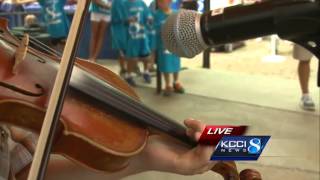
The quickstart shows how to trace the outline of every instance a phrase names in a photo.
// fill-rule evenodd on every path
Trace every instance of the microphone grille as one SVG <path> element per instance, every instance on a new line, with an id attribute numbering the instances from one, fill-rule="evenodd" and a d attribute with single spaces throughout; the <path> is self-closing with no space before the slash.
<path id="1" fill-rule="evenodd" d="M 200 23 L 201 15 L 195 11 L 189 10 L 181 10 L 177 13 L 172 14 L 168 17 L 166 23 L 162 26 L 161 35 L 162 33 L 162 38 L 165 48 L 181 57 L 186 57 L 191 58 L 200 53 L 208 47 L 203 40 L 200 27 Z"/>

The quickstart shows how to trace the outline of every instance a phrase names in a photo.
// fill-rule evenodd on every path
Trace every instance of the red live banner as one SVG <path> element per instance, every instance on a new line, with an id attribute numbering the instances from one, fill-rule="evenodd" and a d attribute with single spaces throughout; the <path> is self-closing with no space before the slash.
<path id="1" fill-rule="evenodd" d="M 245 134 L 248 128 L 248 126 L 206 126 L 205 130 L 203 132 L 200 137 L 199 142 L 199 144 L 206 145 L 217 145 L 223 136 L 240 136 Z"/>

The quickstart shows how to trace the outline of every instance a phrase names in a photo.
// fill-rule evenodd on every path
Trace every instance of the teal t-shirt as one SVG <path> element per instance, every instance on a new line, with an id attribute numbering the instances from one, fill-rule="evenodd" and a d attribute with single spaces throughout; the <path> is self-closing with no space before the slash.
<path id="1" fill-rule="evenodd" d="M 146 26 L 147 22 L 150 17 L 149 10 L 145 3 L 141 0 L 126 0 L 124 4 L 125 14 L 125 19 L 127 31 L 127 41 L 126 56 L 131 58 L 134 57 L 140 57 L 149 55 L 151 50 L 150 49 L 148 38 L 146 30 Z M 134 22 L 128 23 L 129 18 L 134 18 L 137 20 Z"/>
<path id="2" fill-rule="evenodd" d="M 110 15 L 111 13 L 111 9 L 108 9 L 104 8 L 93 2 L 91 2 L 89 9 L 90 12 L 99 13 L 107 15 Z M 100 0 L 103 1 L 105 3 L 110 3 L 113 1 L 111 0 Z M 121 1 L 119 0 L 113 0 L 116 1 Z"/>
<path id="3" fill-rule="evenodd" d="M 113 49 L 125 51 L 127 43 L 127 31 L 125 23 L 125 16 L 124 11 L 125 13 L 124 2 L 127 0 L 114 0 L 112 4 L 111 13 L 111 25 L 112 41 L 112 45 Z"/>
<path id="4" fill-rule="evenodd" d="M 174 54 L 170 52 L 164 47 L 161 37 L 161 27 L 165 22 L 169 15 L 169 14 L 164 13 L 162 10 L 157 10 L 154 17 L 156 31 L 157 33 L 157 41 L 156 39 L 157 45 L 156 44 L 157 50 L 157 52 L 158 64 L 160 72 L 167 73 L 172 73 L 179 72 L 181 66 L 180 57 L 179 57 Z"/>
<path id="5" fill-rule="evenodd" d="M 42 8 L 43 16 L 44 14 L 44 19 L 47 25 L 47 30 L 51 37 L 54 38 L 64 38 L 68 36 L 69 29 L 70 25 L 70 23 L 64 10 L 64 6 L 66 2 L 66 0 L 38 0 Z"/>

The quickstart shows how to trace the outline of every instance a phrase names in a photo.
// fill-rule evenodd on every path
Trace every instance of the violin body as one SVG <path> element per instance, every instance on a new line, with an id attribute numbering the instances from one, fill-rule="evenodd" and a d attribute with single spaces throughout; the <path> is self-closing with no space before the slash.
<path id="1" fill-rule="evenodd" d="M 84 89 L 93 89 L 97 88 L 94 83 L 89 83 L 82 88 L 76 88 L 70 87 L 65 99 L 58 129 L 55 134 L 55 139 L 53 149 L 53 153 L 64 155 L 67 158 L 89 168 L 100 171 L 111 172 L 121 170 L 127 166 L 129 158 L 138 154 L 144 149 L 151 129 L 143 124 L 133 120 L 135 118 L 128 116 L 119 109 L 106 105 L 97 99 L 90 97 L 95 94 L 85 93 L 95 91 L 81 91 Z M 0 118 L 0 122 L 2 122 L 21 127 L 32 131 L 38 134 L 40 132 L 48 103 L 59 65 L 59 57 L 46 54 L 29 47 L 26 54 L 23 59 L 18 61 L 16 57 L 17 50 L 20 44 L 19 40 L 11 35 L 7 29 L 7 21 L 0 18 Z M 132 88 L 115 74 L 107 69 L 97 64 L 82 60 L 78 58 L 76 61 L 73 73 L 78 72 L 79 79 L 86 74 L 98 79 L 98 82 L 107 84 L 138 102 L 139 98 Z M 240 179 L 236 166 L 234 162 L 221 162 L 216 165 L 213 170 L 223 176 L 225 180 L 236 179 Z M 246 171 L 241 179 L 254 179 L 251 177 L 261 177 L 256 171 Z M 72 84 L 78 84 L 75 79 Z"/>
<path id="2" fill-rule="evenodd" d="M 56 134 L 56 140 L 54 148 L 54 152 L 65 155 L 68 158 L 84 165 L 98 170 L 111 171 L 125 167 L 128 158 L 140 152 L 146 143 L 148 132 L 145 128 L 129 122 L 125 122 L 123 115 L 119 112 L 99 106 L 99 103 L 90 98 L 86 95 L 70 89 L 65 100 L 60 123 L 59 130 Z M 52 68 L 52 63 L 58 65 L 58 60 L 46 55 L 31 49 L 30 50 L 25 60 L 21 62 L 17 68 L 17 74 L 12 73 L 16 48 L 11 46 L 0 38 L 0 52 L 1 56 L 0 67 L 0 76 L 1 82 L 6 83 L 32 93 L 32 96 L 23 94 L 1 87 L 0 90 L 0 109 L 1 119 L 0 121 L 26 128 L 39 134 L 41 128 L 53 84 L 56 76 L 57 70 Z M 100 79 L 105 81 L 134 98 L 138 99 L 136 93 L 124 82 L 120 79 L 115 74 L 99 65 L 78 59 L 76 66 L 85 70 L 93 74 Z M 36 52 L 41 58 L 35 56 Z"/>

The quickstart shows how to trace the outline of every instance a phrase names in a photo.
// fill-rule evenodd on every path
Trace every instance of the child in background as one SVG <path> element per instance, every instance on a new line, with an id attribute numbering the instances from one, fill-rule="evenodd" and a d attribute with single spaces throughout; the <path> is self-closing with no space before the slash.
<path id="1" fill-rule="evenodd" d="M 38 0 L 38 1 L 42 8 L 42 12 L 44 16 L 44 20 L 46 24 L 48 33 L 50 34 L 52 44 L 55 46 L 56 50 L 63 51 L 65 40 L 67 38 L 69 30 L 70 23 L 66 14 L 64 10 L 64 5 L 66 4 L 66 0 Z"/>
<path id="2" fill-rule="evenodd" d="M 91 21 L 91 34 L 90 51 L 89 60 L 95 62 L 101 50 L 103 43 L 105 34 L 108 26 L 111 20 L 111 11 L 110 13 L 111 5 L 111 0 L 92 0 L 91 5 L 90 3 Z"/>
<path id="3" fill-rule="evenodd" d="M 177 56 L 169 52 L 163 45 L 160 34 L 161 26 L 165 21 L 172 11 L 170 7 L 171 3 L 171 0 L 158 0 L 158 9 L 155 15 L 155 24 L 157 31 L 157 53 L 159 70 L 164 74 L 165 84 L 164 96 L 170 96 L 173 91 L 177 93 L 184 93 L 184 89 L 178 80 L 180 68 L 180 58 Z M 170 77 L 171 74 L 173 74 L 173 84 L 171 84 Z"/>
<path id="4" fill-rule="evenodd" d="M 150 50 L 151 48 L 150 63 L 150 71 L 154 72 L 155 71 L 156 71 L 154 67 L 155 62 L 155 58 L 156 42 L 156 32 L 154 20 L 154 16 L 156 12 L 156 1 L 154 1 L 150 4 L 149 9 L 149 11 L 152 22 L 148 23 L 146 27 L 147 29 L 147 34 L 149 42 Z"/>
<path id="5" fill-rule="evenodd" d="M 128 0 L 124 2 L 125 17 L 127 28 L 127 46 L 125 54 L 127 62 L 127 72 L 125 76 L 125 80 L 132 86 L 137 86 L 133 78 L 133 73 L 137 65 L 137 60 L 142 60 L 144 64 L 144 69 L 143 76 L 145 83 L 151 83 L 151 77 L 149 71 L 149 63 L 150 59 L 149 57 L 151 52 L 148 42 L 149 44 L 148 38 L 146 32 L 146 24 L 151 23 L 152 19 L 150 17 L 149 11 L 145 3 L 141 0 Z"/>
<path id="6" fill-rule="evenodd" d="M 125 52 L 127 40 L 127 32 L 124 20 L 125 17 L 124 10 L 125 12 L 124 5 L 125 0 L 114 0 L 112 5 L 111 12 L 111 23 L 112 43 L 112 48 L 119 51 L 119 60 L 120 70 L 119 75 L 124 78 L 126 72 L 125 61 Z"/>

